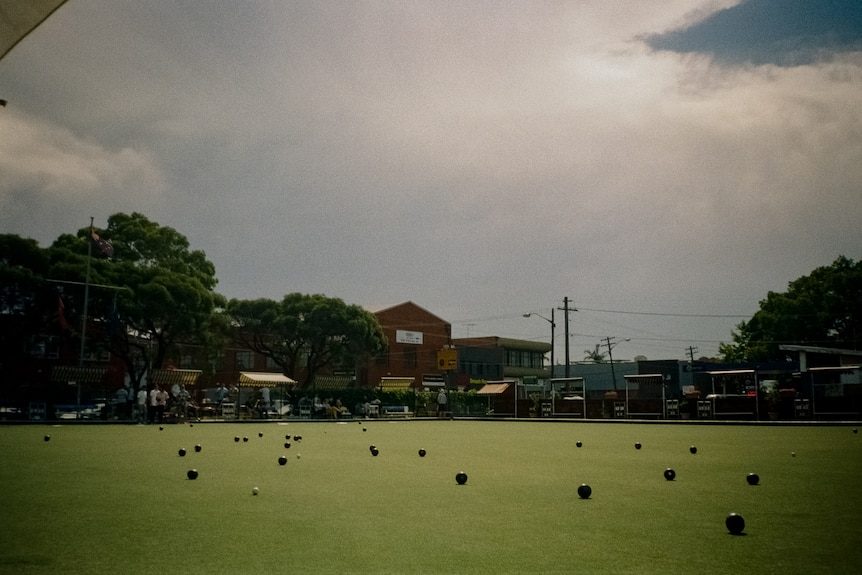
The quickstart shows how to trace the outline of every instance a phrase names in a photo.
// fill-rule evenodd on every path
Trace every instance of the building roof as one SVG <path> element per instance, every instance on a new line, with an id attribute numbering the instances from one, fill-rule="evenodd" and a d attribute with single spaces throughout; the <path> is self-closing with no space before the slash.
<path id="1" fill-rule="evenodd" d="M 458 338 L 453 340 L 453 344 L 457 347 L 501 348 L 505 349 L 546 353 L 551 350 L 551 344 L 532 340 L 526 340 L 509 338 L 494 336 L 486 336 L 484 337 Z"/>
<path id="2" fill-rule="evenodd" d="M 245 387 L 263 387 L 269 384 L 288 384 L 297 382 L 281 373 L 265 372 L 240 372 L 239 385 Z"/>

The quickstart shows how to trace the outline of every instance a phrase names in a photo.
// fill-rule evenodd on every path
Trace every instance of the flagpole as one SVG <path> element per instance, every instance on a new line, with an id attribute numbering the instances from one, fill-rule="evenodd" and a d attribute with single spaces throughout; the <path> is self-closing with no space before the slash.
<path id="1" fill-rule="evenodd" d="M 91 265 L 93 224 L 94 219 L 91 215 L 90 232 L 87 239 L 88 252 L 87 257 L 83 312 L 83 320 L 81 338 L 81 344 L 79 358 L 79 366 L 83 366 L 84 362 L 85 345 L 86 337 L 86 331 L 88 316 L 89 289 Z"/>
<path id="2" fill-rule="evenodd" d="M 88 316 L 89 289 L 91 265 L 93 224 L 94 219 L 91 215 L 90 231 L 87 240 L 88 251 L 86 269 L 84 299 L 81 338 L 81 344 L 79 358 L 79 367 L 83 367 L 85 350 L 86 335 Z M 77 399 L 77 418 L 81 419 L 81 384 L 78 380 Z"/>

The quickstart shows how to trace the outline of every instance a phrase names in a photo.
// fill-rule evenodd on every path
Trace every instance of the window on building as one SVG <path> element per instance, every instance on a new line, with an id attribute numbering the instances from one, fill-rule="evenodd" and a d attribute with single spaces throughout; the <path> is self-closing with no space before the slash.
<path id="1" fill-rule="evenodd" d="M 236 366 L 237 370 L 250 370 L 254 368 L 254 352 L 250 351 L 237 351 L 236 354 Z"/>
<path id="2" fill-rule="evenodd" d="M 409 347 L 404 349 L 403 357 L 404 359 L 404 367 L 417 367 L 417 353 L 415 348 Z"/>

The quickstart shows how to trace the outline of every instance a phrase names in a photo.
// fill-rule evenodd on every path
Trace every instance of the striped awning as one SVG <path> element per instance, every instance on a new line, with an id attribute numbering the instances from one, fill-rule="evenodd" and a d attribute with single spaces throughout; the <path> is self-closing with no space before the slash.
<path id="1" fill-rule="evenodd" d="M 150 374 L 150 384 L 159 386 L 164 389 L 171 388 L 175 385 L 182 386 L 193 386 L 202 372 L 198 370 L 166 369 L 153 369 Z"/>
<path id="2" fill-rule="evenodd" d="M 53 366 L 51 374 L 51 378 L 52 382 L 65 383 L 92 384 L 96 384 L 101 383 L 103 377 L 107 371 L 107 368 L 103 367 L 60 366 Z"/>
<path id="3" fill-rule="evenodd" d="M 406 390 L 411 388 L 415 378 L 411 377 L 382 377 L 379 384 L 380 390 L 385 391 Z"/>
<path id="4" fill-rule="evenodd" d="M 313 387 L 318 390 L 343 390 L 348 388 L 353 381 L 353 376 L 316 376 L 314 380 Z"/>
<path id="5" fill-rule="evenodd" d="M 281 373 L 269 372 L 240 372 L 239 385 L 245 387 L 265 387 L 271 385 L 296 384 L 296 381 Z"/>
<path id="6" fill-rule="evenodd" d="M 506 391 L 509 387 L 510 383 L 487 383 L 482 388 L 477 391 L 477 395 L 489 395 L 500 394 Z"/>

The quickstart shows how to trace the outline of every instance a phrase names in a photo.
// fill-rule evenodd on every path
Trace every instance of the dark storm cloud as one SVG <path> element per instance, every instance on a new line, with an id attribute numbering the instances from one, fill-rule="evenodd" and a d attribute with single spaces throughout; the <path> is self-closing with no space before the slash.
<path id="1" fill-rule="evenodd" d="M 838 53 L 862 50 L 862 3 L 858 0 L 748 0 L 736 6 L 719 11 L 692 26 L 649 37 L 647 42 L 653 49 L 683 53 L 698 53 L 711 55 L 716 61 L 727 64 L 771 64 L 786 67 L 829 61 Z"/>

